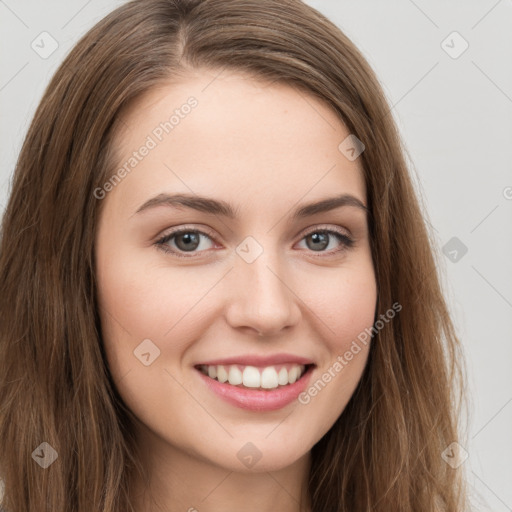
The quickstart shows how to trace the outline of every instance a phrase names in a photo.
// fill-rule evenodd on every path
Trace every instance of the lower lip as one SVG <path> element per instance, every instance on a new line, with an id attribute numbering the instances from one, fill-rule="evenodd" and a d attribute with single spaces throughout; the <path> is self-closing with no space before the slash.
<path id="1" fill-rule="evenodd" d="M 222 383 L 203 374 L 200 370 L 196 370 L 210 390 L 229 403 L 243 409 L 254 411 L 269 411 L 281 409 L 295 400 L 306 387 L 310 379 L 314 366 L 310 366 L 307 370 L 295 383 L 283 387 L 270 390 L 261 390 L 237 387 L 226 383 Z"/>

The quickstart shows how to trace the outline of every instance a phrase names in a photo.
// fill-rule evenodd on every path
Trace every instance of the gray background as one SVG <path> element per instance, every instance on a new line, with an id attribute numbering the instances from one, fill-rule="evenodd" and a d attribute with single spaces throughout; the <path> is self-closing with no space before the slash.
<path id="1" fill-rule="evenodd" d="M 468 360 L 470 394 L 472 401 L 465 449 L 470 456 L 464 461 L 477 510 L 512 511 L 512 265 L 512 0 L 490 0 L 449 2 L 420 0 L 360 1 L 309 0 L 309 4 L 321 11 L 342 29 L 363 52 L 382 82 L 410 158 L 413 175 L 438 247 L 439 266 L 443 277 L 445 290 Z M 0 0 L 0 138 L 2 142 L 2 158 L 0 164 L 0 207 L 2 213 L 9 193 L 9 184 L 21 143 L 45 86 L 67 52 L 91 26 L 123 1 L 75 0 Z M 30 46 L 39 42 L 45 30 L 58 42 L 58 49 L 44 59 Z M 45 49 L 50 49 L 51 40 L 46 39 Z"/>

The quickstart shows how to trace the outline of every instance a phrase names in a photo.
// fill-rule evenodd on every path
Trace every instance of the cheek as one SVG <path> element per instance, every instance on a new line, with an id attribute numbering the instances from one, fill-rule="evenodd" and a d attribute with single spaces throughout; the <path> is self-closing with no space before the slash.
<path id="1" fill-rule="evenodd" d="M 331 345 L 338 353 L 347 350 L 347 346 L 368 328 L 372 326 L 374 321 L 377 294 L 375 282 L 371 279 L 365 279 L 357 283 L 347 284 L 336 295 L 327 307 L 330 314 L 330 321 L 334 332 L 329 339 Z"/>
<path id="2" fill-rule="evenodd" d="M 303 283 L 301 292 L 305 302 L 317 317 L 316 325 L 322 329 L 323 340 L 328 346 L 331 353 L 337 353 L 344 352 L 354 339 L 367 328 L 373 326 L 377 296 L 377 286 L 373 266 L 369 259 L 364 260 L 335 269 L 329 274 L 325 270 L 307 276 Z"/>
<path id="3" fill-rule="evenodd" d="M 357 265 L 348 265 L 333 271 L 331 276 L 322 277 L 323 273 L 316 276 L 311 276 L 304 282 L 303 293 L 310 308 L 317 318 L 316 327 L 322 334 L 322 343 L 326 353 L 308 387 L 298 400 L 309 412 L 310 421 L 303 427 L 309 430 L 326 432 L 342 412 L 355 390 L 364 370 L 367 361 L 371 339 L 371 331 L 374 321 L 377 296 L 377 287 L 371 260 L 359 261 Z"/>
<path id="4" fill-rule="evenodd" d="M 208 289 L 208 279 L 199 270 L 173 269 L 154 262 L 157 258 L 149 258 L 141 251 L 127 252 L 126 256 L 117 257 L 114 264 L 106 257 L 99 261 L 98 275 L 99 289 L 99 298 L 101 305 L 115 316 L 118 323 L 128 331 L 161 338 L 187 313 Z"/>
<path id="5" fill-rule="evenodd" d="M 114 259 L 106 250 L 98 255 L 97 275 L 98 279 L 98 303 L 100 307 L 103 341 L 112 373 L 122 377 L 129 370 L 140 365 L 135 353 L 142 342 L 149 339 L 157 347 L 153 349 L 161 357 L 159 362 L 172 360 L 177 362 L 190 343 L 198 336 L 202 326 L 200 313 L 204 308 L 202 300 L 218 279 L 217 275 L 193 267 L 172 269 L 139 256 L 136 251 L 128 255 L 119 255 Z"/>
<path id="6" fill-rule="evenodd" d="M 159 411 L 168 424 L 173 421 L 172 414 L 167 418 L 166 413 L 187 408 L 187 397 L 172 377 L 176 376 L 179 382 L 184 379 L 175 371 L 187 349 L 199 335 L 199 330 L 205 329 L 198 320 L 195 307 L 207 291 L 205 279 L 194 278 L 191 273 L 155 267 L 133 255 L 125 258 L 119 257 L 116 261 L 106 258 L 98 262 L 98 300 L 101 310 L 102 340 L 110 373 L 123 400 L 129 409 L 145 424 L 155 423 L 154 412 Z M 172 410 L 168 411 L 168 405 L 172 404 Z"/>

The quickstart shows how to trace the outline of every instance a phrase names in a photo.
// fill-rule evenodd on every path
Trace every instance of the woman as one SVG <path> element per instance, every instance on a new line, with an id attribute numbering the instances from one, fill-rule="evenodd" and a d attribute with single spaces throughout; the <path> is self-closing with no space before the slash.
<path id="1" fill-rule="evenodd" d="M 441 291 L 428 233 L 404 160 L 397 131 L 377 79 L 359 52 L 340 30 L 315 10 L 296 0 L 137 0 L 120 7 L 91 29 L 71 52 L 53 78 L 36 113 L 21 152 L 3 222 L 0 261 L 1 302 L 0 475 L 5 483 L 4 508 L 10 512 L 27 511 L 271 510 L 292 511 L 458 511 L 467 509 L 461 464 L 448 464 L 446 450 L 456 457 L 462 377 L 459 346 Z"/>

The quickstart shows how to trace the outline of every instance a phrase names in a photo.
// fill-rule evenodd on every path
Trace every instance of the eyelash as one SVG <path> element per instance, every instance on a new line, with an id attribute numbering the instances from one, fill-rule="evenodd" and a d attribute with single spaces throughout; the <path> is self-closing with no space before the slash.
<path id="1" fill-rule="evenodd" d="M 194 258 L 194 252 L 190 252 L 191 256 L 184 256 L 182 251 L 172 249 L 166 244 L 175 237 L 185 233 L 194 233 L 206 236 L 207 238 L 214 239 L 211 235 L 198 229 L 186 228 L 180 228 L 165 235 L 155 242 L 156 247 L 165 253 L 174 255 L 180 258 Z M 342 247 L 331 251 L 318 251 L 319 254 L 313 257 L 325 257 L 332 256 L 350 248 L 355 244 L 354 240 L 344 233 L 337 230 L 322 228 L 318 228 L 305 234 L 301 239 L 302 240 L 308 236 L 315 233 L 330 234 L 335 236 L 342 243 Z M 327 256 L 322 256 L 321 253 L 329 255 Z M 314 253 L 315 251 L 310 251 Z"/>

